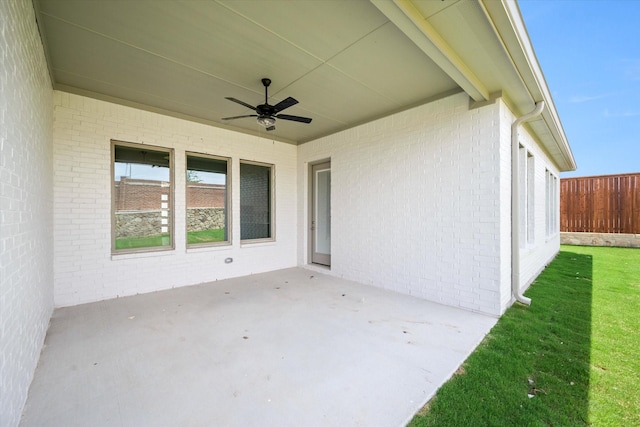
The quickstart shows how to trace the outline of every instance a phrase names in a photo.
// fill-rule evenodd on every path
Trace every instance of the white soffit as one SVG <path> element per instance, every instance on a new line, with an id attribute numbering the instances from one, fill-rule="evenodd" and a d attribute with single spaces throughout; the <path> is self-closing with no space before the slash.
<path id="1" fill-rule="evenodd" d="M 373 4 L 413 41 L 417 46 L 455 81 L 474 101 L 485 101 L 490 99 L 490 93 L 487 88 L 456 50 L 450 44 L 450 40 L 445 37 L 433 26 L 431 21 L 434 16 L 448 16 L 450 7 L 445 8 L 434 6 L 438 10 L 435 14 L 430 5 L 423 2 L 421 11 L 411 0 L 397 0 L 393 2 L 386 0 L 371 0 Z M 452 7 L 456 7 L 458 0 L 450 0 Z M 454 21 L 454 27 L 460 24 Z"/>
<path id="2" fill-rule="evenodd" d="M 33 0 L 55 88 L 296 144 L 302 143 L 463 90 L 475 101 L 487 101 L 500 92 L 517 115 L 532 110 L 535 101 L 543 99 L 552 107 L 544 113 L 544 124 L 531 126 L 551 154 L 558 153 L 560 169 L 571 167 L 573 160 L 544 80 L 537 75 L 538 67 L 516 4 L 508 0 L 369 0 L 329 1 L 310 0 L 182 1 L 137 0 L 131 1 Z M 220 118 L 254 113 L 250 109 L 223 98 L 234 97 L 254 106 L 264 102 L 263 76 L 272 79 L 268 100 L 272 105 L 291 95 L 300 102 L 283 113 L 313 118 L 312 124 L 306 124 L 277 120 L 276 130 L 268 133 L 252 118 L 224 121 Z"/>
<path id="3" fill-rule="evenodd" d="M 458 85 L 368 1 L 173 1 L 139 0 L 133 1 L 35 0 L 38 19 L 47 51 L 55 88 L 207 122 L 214 125 L 293 143 L 302 143 L 411 107 L 459 89 Z M 222 122 L 220 118 L 254 113 L 248 109 L 223 98 L 233 97 L 254 105 L 264 102 L 264 88 L 259 79 L 270 77 L 269 100 L 272 105 L 290 95 L 301 102 L 283 113 L 314 118 L 309 125 L 278 120 L 275 132 L 267 132 L 251 118 Z"/>
<path id="4" fill-rule="evenodd" d="M 561 170 L 573 170 L 576 166 L 555 107 L 529 39 L 516 2 L 512 0 L 443 0 L 438 2 L 429 0 L 371 0 L 413 40 L 476 101 L 490 100 L 492 94 L 500 94 L 517 116 L 533 110 L 536 102 L 544 100 L 547 106 L 543 112 L 543 120 L 533 122 L 530 127 Z"/>
<path id="5" fill-rule="evenodd" d="M 549 153 L 556 162 L 561 171 L 568 171 L 577 169 L 576 162 L 568 142 L 549 89 L 530 40 L 516 0 L 504 0 L 497 2 L 490 0 L 481 0 L 481 4 L 488 19 L 494 26 L 494 31 L 499 38 L 500 42 L 509 53 L 513 64 L 523 82 L 521 90 L 530 94 L 536 102 L 541 100 L 545 100 L 545 108 L 542 114 L 542 120 L 537 120 L 531 123 L 531 127 Z"/>

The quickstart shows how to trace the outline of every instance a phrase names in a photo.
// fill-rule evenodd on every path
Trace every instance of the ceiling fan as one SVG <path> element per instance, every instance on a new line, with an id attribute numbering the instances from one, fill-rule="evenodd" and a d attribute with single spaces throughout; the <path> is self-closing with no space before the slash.
<path id="1" fill-rule="evenodd" d="M 263 77 L 262 82 L 265 88 L 265 102 L 255 107 L 249 104 L 232 97 L 226 97 L 225 99 L 232 101 L 251 109 L 258 114 L 245 115 L 221 118 L 224 120 L 231 120 L 250 117 L 257 117 L 257 122 L 261 125 L 265 127 L 267 131 L 275 130 L 275 125 L 276 119 L 280 119 L 304 123 L 309 123 L 313 120 L 310 118 L 277 113 L 298 103 L 296 99 L 289 97 L 280 102 L 275 105 L 268 104 L 268 88 L 272 80 Z"/>

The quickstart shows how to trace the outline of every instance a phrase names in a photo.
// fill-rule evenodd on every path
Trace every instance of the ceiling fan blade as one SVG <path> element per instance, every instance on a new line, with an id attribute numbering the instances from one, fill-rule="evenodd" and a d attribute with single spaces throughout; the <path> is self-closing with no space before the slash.
<path id="1" fill-rule="evenodd" d="M 245 115 L 229 117 L 222 118 L 221 120 L 230 120 L 242 118 L 253 117 L 258 117 L 258 116 L 254 114 L 255 115 Z"/>
<path id="2" fill-rule="evenodd" d="M 296 116 L 284 114 L 281 114 L 274 116 L 278 119 L 288 120 L 293 121 L 305 123 L 309 123 L 313 120 L 311 118 Z"/>
<path id="3" fill-rule="evenodd" d="M 277 113 L 298 103 L 298 101 L 292 97 L 288 97 L 274 106 L 274 113 Z"/>
<path id="4" fill-rule="evenodd" d="M 256 107 L 252 106 L 249 104 L 232 97 L 225 97 L 225 99 L 226 99 L 244 106 L 251 109 L 255 111 L 256 109 Z"/>

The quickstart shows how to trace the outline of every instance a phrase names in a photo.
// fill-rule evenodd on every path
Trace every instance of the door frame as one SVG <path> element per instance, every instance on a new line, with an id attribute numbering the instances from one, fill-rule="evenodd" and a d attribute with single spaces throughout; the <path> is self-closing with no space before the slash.
<path id="1" fill-rule="evenodd" d="M 307 203 L 308 211 L 306 232 L 307 234 L 307 264 L 311 264 L 324 267 L 331 268 L 331 255 L 329 255 L 329 260 L 328 264 L 321 264 L 313 262 L 314 244 L 314 229 L 312 229 L 312 225 L 314 210 L 314 203 L 315 191 L 314 187 L 315 177 L 313 171 L 314 166 L 326 163 L 329 163 L 329 170 L 331 170 L 331 159 L 329 158 L 328 158 L 308 163 L 308 192 Z"/>

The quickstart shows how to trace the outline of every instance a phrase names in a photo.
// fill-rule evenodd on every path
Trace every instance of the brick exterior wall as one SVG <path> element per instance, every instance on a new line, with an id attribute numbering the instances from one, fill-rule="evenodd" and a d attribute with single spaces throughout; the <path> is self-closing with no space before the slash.
<path id="1" fill-rule="evenodd" d="M 330 158 L 332 162 L 332 275 L 471 310 L 499 316 L 510 303 L 510 126 L 515 118 L 502 102 L 469 111 L 467 95 L 458 94 L 299 146 L 275 142 L 267 137 L 256 137 L 52 90 L 31 2 L 26 0 L 0 1 L 3 29 L 0 33 L 0 135 L 2 142 L 0 193 L 2 220 L 0 238 L 1 312 L 0 409 L 2 426 L 17 426 L 54 306 L 66 306 L 308 264 L 308 163 Z M 111 255 L 112 206 L 111 139 L 175 149 L 174 222 L 175 249 L 163 252 L 119 255 Z M 186 248 L 187 200 L 185 161 L 187 151 L 231 158 L 228 208 L 231 241 L 229 245 L 193 250 Z M 240 245 L 240 159 L 267 163 L 275 166 L 275 242 Z M 522 251 L 520 284 L 526 287 L 559 249 L 559 234 L 545 237 L 545 167 L 558 176 L 558 170 L 524 129 L 520 141 L 536 157 L 534 179 L 534 242 Z"/>
<path id="2" fill-rule="evenodd" d="M 215 184 L 189 183 L 187 186 L 187 208 L 209 208 L 211 207 L 220 208 L 225 208 L 225 197 L 226 191 L 224 185 Z"/>
<path id="3" fill-rule="evenodd" d="M 168 184 L 157 181 L 123 178 L 119 181 L 115 181 L 114 191 L 115 211 L 151 210 L 160 208 L 163 195 L 168 201 L 170 198 L 170 188 Z"/>
<path id="4" fill-rule="evenodd" d="M 552 235 L 546 236 L 546 194 L 545 190 L 546 182 L 546 170 L 551 171 L 555 176 L 559 176 L 559 171 L 557 167 L 548 157 L 535 140 L 528 132 L 526 126 L 522 126 L 519 133 L 519 143 L 534 156 L 533 188 L 534 207 L 533 220 L 533 242 L 520 249 L 520 289 L 526 289 L 551 260 L 556 256 L 560 247 L 560 237 L 559 228 Z M 503 121 L 510 125 L 517 118 L 503 103 L 502 108 Z M 504 129 L 502 137 L 505 145 L 510 146 L 511 129 Z M 505 304 L 511 301 L 505 292 L 504 298 Z M 559 208 L 559 188 L 555 205 Z M 509 199 L 510 201 L 510 186 L 509 188 Z M 510 276 L 510 264 L 509 266 L 509 278 Z M 506 283 L 510 285 L 510 280 Z"/>
<path id="5" fill-rule="evenodd" d="M 114 189 L 115 211 L 127 210 L 125 211 L 159 209 L 162 195 L 169 196 L 168 187 L 163 185 L 162 181 L 157 181 L 127 178 L 123 177 L 120 181 L 116 181 Z M 225 206 L 225 186 L 217 184 L 188 183 L 186 192 L 187 208 L 215 207 L 220 208 Z"/>
<path id="6" fill-rule="evenodd" d="M 307 183 L 309 163 L 331 158 L 332 169 L 332 266 L 330 274 L 379 287 L 486 314 L 499 315 L 511 304 L 510 282 L 510 125 L 515 118 L 501 101 L 478 109 L 469 110 L 467 95 L 458 94 L 333 135 L 301 145 L 298 154 L 298 181 Z M 558 173 L 526 132 L 522 142 L 536 155 L 536 243 L 522 255 L 522 284 L 529 282 L 559 248 L 559 239 L 545 239 L 544 180 L 545 166 Z M 305 265 L 308 261 L 308 188 L 302 184 L 298 189 L 298 264 Z"/>
<path id="7" fill-rule="evenodd" d="M 152 113 L 54 90 L 54 200 L 55 306 L 65 306 L 217 280 L 295 266 L 296 262 L 296 146 Z M 161 252 L 111 255 L 111 198 L 112 188 L 110 143 L 111 139 L 174 149 L 174 174 L 173 215 L 175 249 Z M 186 185 L 186 151 L 231 158 L 231 168 L 227 184 L 230 192 L 229 213 L 231 244 L 203 249 L 186 249 L 187 200 Z M 240 245 L 239 163 L 241 159 L 274 164 L 277 172 L 275 180 L 276 242 Z M 223 262 L 227 257 L 233 258 L 232 264 Z"/>
<path id="8" fill-rule="evenodd" d="M 500 213 L 500 111 L 498 103 L 470 111 L 468 97 L 461 93 L 398 114 L 302 145 L 298 155 L 299 179 L 306 180 L 308 162 L 331 158 L 332 178 L 332 274 L 375 286 L 470 310 L 497 315 L 501 312 L 500 297 L 501 218 Z M 302 193 L 298 196 L 301 223 L 307 223 L 307 195 Z M 307 239 L 299 245 L 299 262 L 307 262 Z"/>
<path id="9" fill-rule="evenodd" d="M 18 425 L 41 350 L 53 308 L 53 267 L 52 180 L 53 174 L 52 151 L 52 89 L 31 1 L 2 0 L 0 4 L 0 134 L 0 201 L 1 205 L 0 238 L 0 354 L 0 425 L 10 427 Z"/>
<path id="10" fill-rule="evenodd" d="M 307 163 L 328 158 L 332 159 L 332 274 L 392 290 L 475 311 L 498 315 L 510 304 L 510 126 L 514 117 L 502 102 L 469 111 L 467 95 L 455 95 L 297 147 L 286 144 L 265 144 L 265 140 L 65 93 L 55 92 L 54 154 L 56 283 L 56 305 L 68 305 L 229 277 L 298 264 L 307 266 Z M 109 142 L 111 138 L 175 149 L 174 235 L 177 249 L 161 255 L 110 255 L 110 163 Z M 187 150 L 232 158 L 230 216 L 232 245 L 209 252 L 219 264 L 229 255 L 236 261 L 215 267 L 203 252 L 185 251 L 186 201 L 184 159 Z M 251 160 L 276 165 L 276 235 L 275 250 L 269 250 L 271 244 L 240 245 L 240 160 Z M 545 238 L 544 167 L 557 172 L 525 130 L 521 141 L 536 157 L 535 189 L 536 210 L 535 244 L 523 251 L 521 283 L 525 286 L 559 249 L 559 238 Z M 103 279 L 95 283 L 95 273 Z M 74 215 L 64 215 L 71 208 Z"/>

